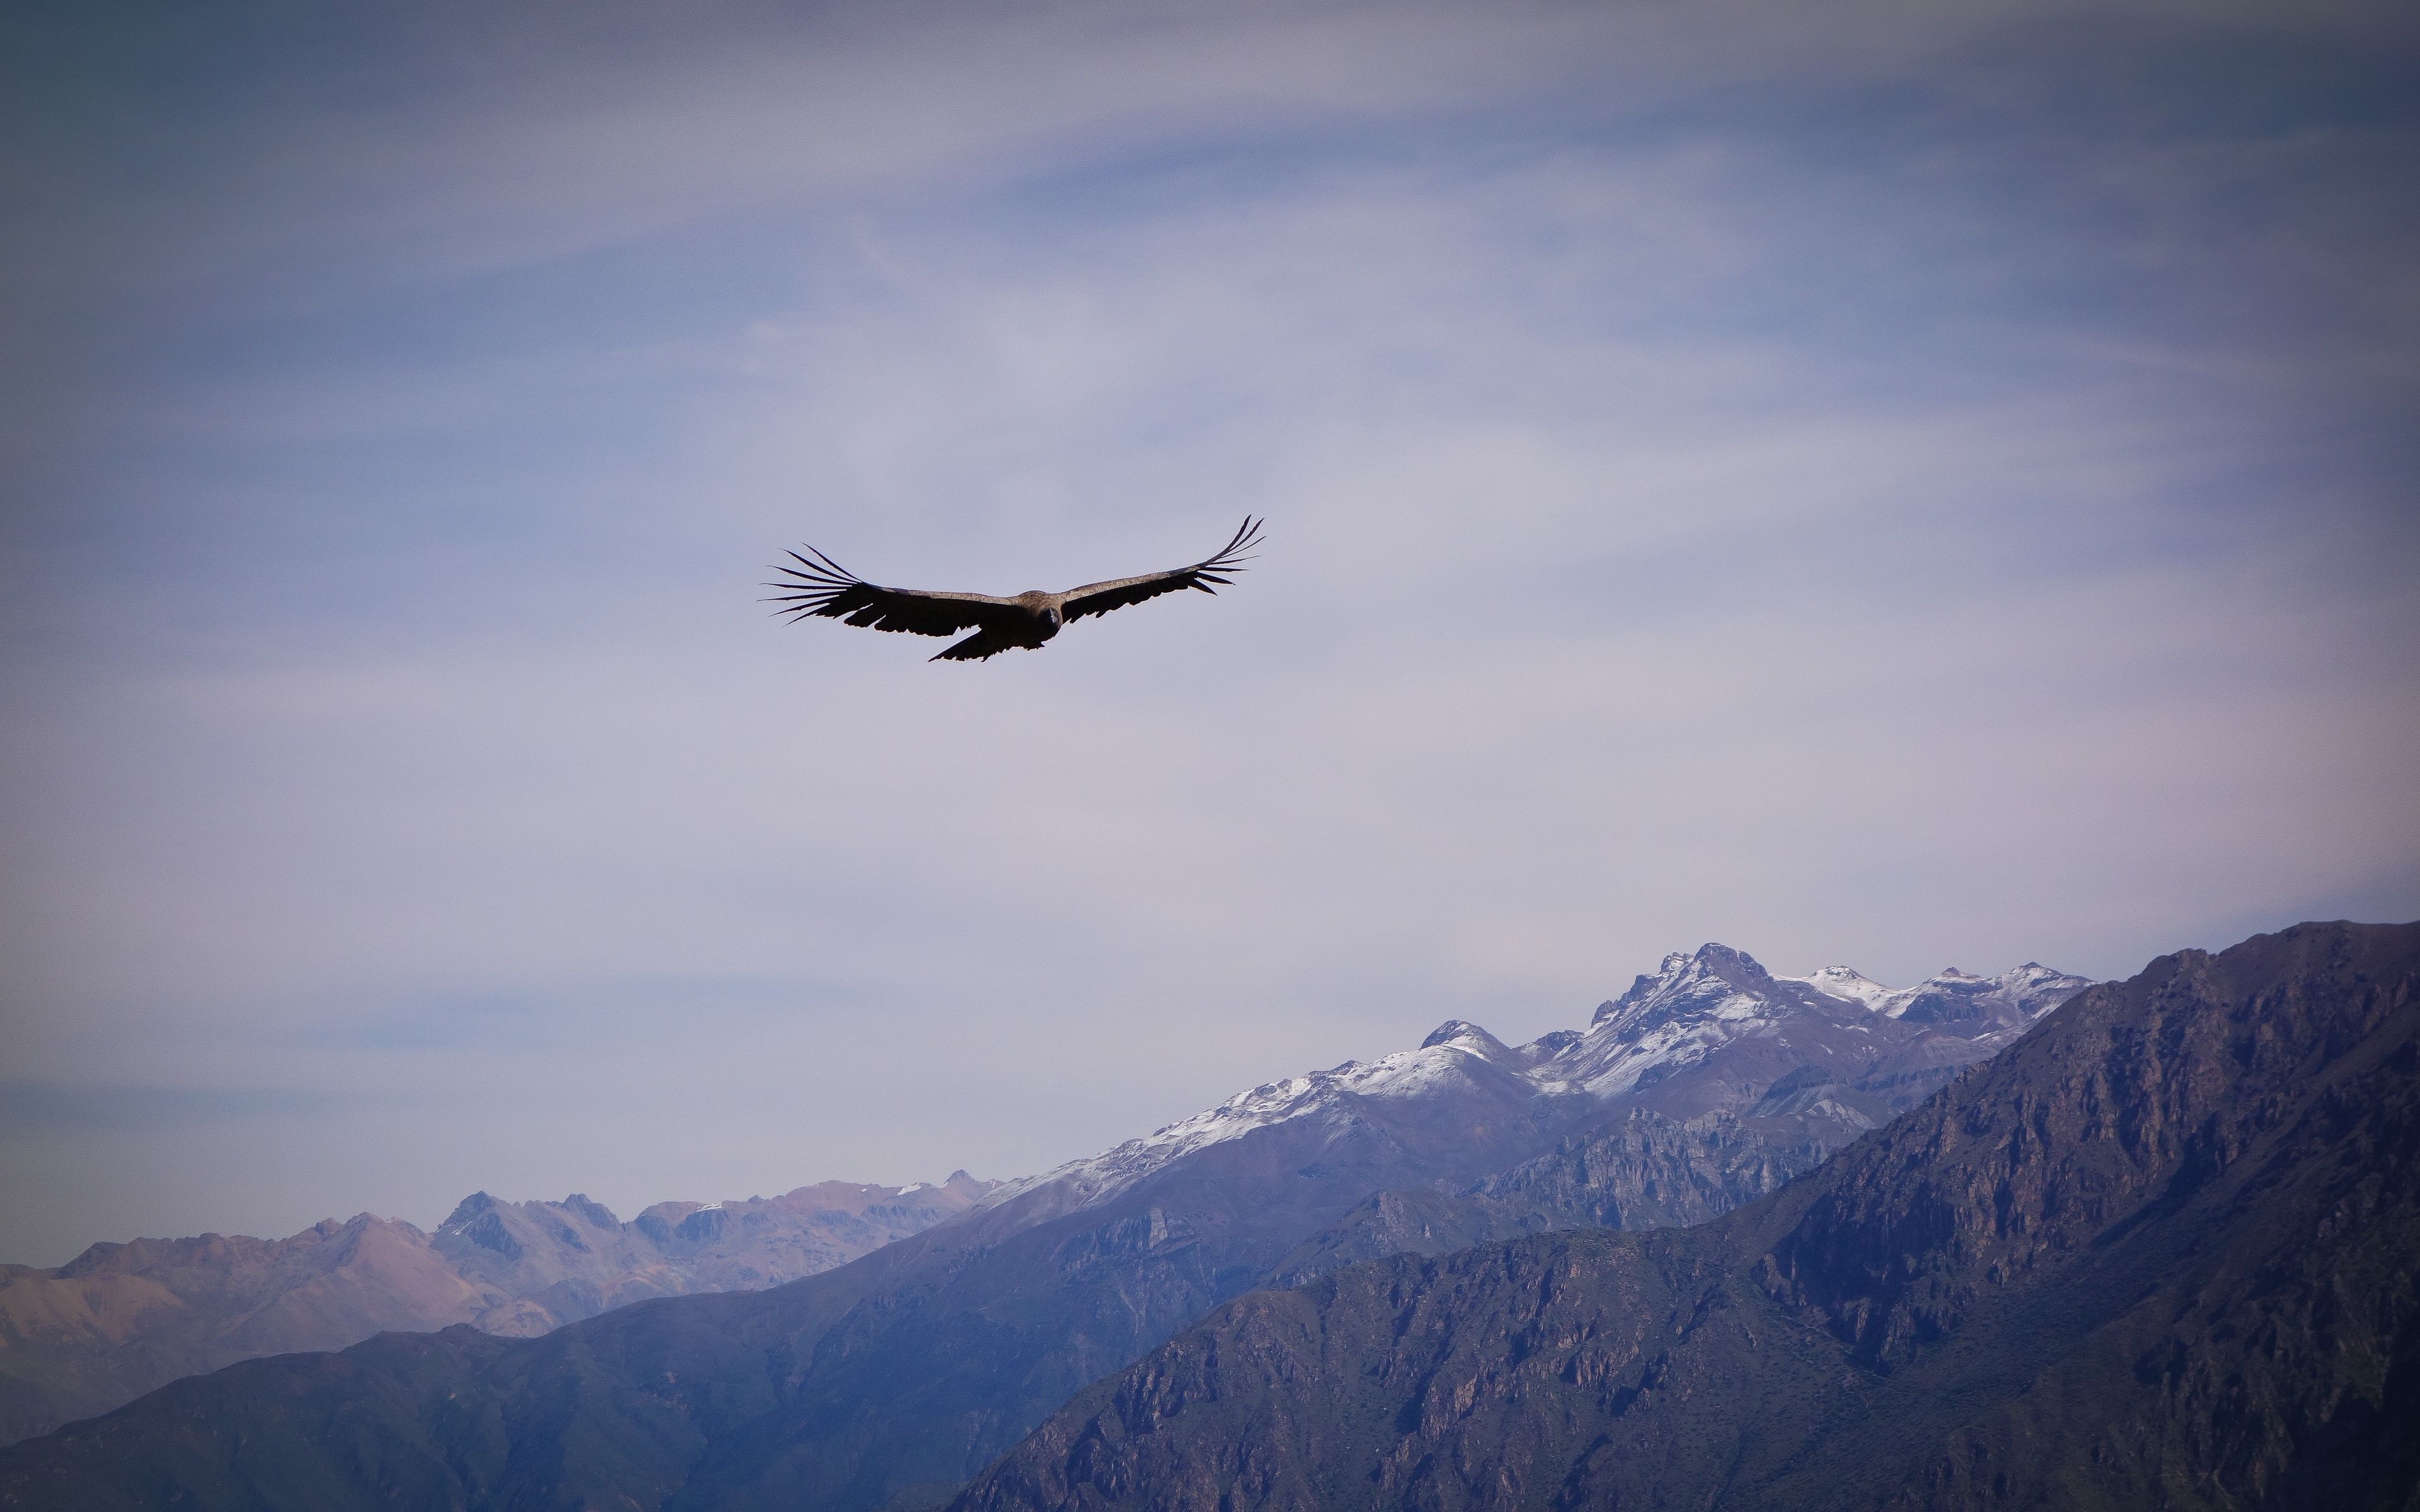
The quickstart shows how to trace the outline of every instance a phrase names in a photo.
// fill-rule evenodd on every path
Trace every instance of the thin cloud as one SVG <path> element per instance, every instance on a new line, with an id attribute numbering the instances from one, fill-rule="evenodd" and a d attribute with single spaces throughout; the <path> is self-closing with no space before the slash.
<path id="1" fill-rule="evenodd" d="M 112 250 L 69 279 L 101 360 L 70 383 L 74 418 L 23 442 L 44 490 L 9 517 L 13 607 L 0 782 L 14 868 L 0 882 L 5 1053 L 44 1122 L 0 1147 L 31 1192 L 0 1243 L 59 1257 L 95 1237 L 201 1227 L 280 1231 L 365 1205 L 432 1221 L 468 1189 L 610 1201 L 1046 1167 L 1283 1072 L 1401 1047 L 1450 1015 L 1519 1038 L 1572 1023 L 1667 949 L 1723 938 L 1789 970 L 1842 961 L 1889 981 L 2039 959 L 2100 976 L 2310 912 L 2411 912 L 2420 816 L 2406 756 L 2420 727 L 2408 455 L 2386 424 L 2409 405 L 2412 216 L 2374 190 L 2420 123 L 2298 85 L 2259 116 L 2201 99 L 2194 79 L 2259 80 L 2279 39 L 2250 13 L 1960 11 L 1739 6 L 1730 11 L 1365 7 L 1143 16 L 1045 7 L 949 26 L 740 11 L 672 38 L 638 9 L 557 46 L 519 20 L 405 22 L 382 56 L 339 29 L 248 59 L 258 91 L 163 74 L 186 136 L 170 175 L 122 122 L 78 151 L 121 174 L 69 180 Z M 808 538 L 876 579 L 1015 592 L 1191 560 L 1249 511 L 1272 516 L 1271 548 L 1233 590 L 1140 608 L 969 673 L 907 639 L 768 618 L 756 585 L 780 548 Z M 235 1116 L 149 1129 L 80 1088 L 292 1089 L 299 1142 Z M 2351 13 L 2294 23 L 2295 69 L 2362 70 L 2395 39 Z M 2189 39 L 2205 75 L 2149 67 Z"/>

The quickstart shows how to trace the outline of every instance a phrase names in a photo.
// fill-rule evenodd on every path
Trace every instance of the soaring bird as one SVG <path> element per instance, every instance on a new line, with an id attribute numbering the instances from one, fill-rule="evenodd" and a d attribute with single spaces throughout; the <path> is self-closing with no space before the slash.
<path id="1" fill-rule="evenodd" d="M 813 548 L 785 553 L 799 565 L 775 567 L 791 580 L 765 585 L 784 591 L 771 600 L 795 623 L 811 616 L 839 618 L 853 625 L 931 636 L 948 636 L 974 630 L 930 659 L 982 659 L 1013 648 L 1039 649 L 1068 623 L 1189 588 L 1216 594 L 1214 585 L 1229 585 L 1250 547 L 1259 543 L 1261 522 L 1249 517 L 1221 551 L 1199 563 L 1160 572 L 1086 584 L 1062 593 L 1031 591 L 1008 597 L 968 593 L 888 588 L 865 581 Z"/>

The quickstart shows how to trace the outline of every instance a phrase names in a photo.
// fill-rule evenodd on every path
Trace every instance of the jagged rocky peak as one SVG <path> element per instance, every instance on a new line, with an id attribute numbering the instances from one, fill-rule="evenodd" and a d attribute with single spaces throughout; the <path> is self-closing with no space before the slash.
<path id="1" fill-rule="evenodd" d="M 501 1206 L 497 1200 L 485 1191 L 477 1191 L 463 1198 L 439 1227 L 439 1232 L 458 1231 Z"/>
<path id="2" fill-rule="evenodd" d="M 1609 1026 L 1639 1033 L 1673 1020 L 1709 1015 L 1737 1017 L 1758 1012 L 1760 1005 L 1802 1000 L 1808 989 L 1794 980 L 1776 978 L 1749 954 L 1717 942 L 1708 942 L 1692 953 L 1668 953 L 1655 973 L 1640 975 L 1621 996 L 1599 1006 L 1591 1020 L 1591 1034 Z"/>
<path id="3" fill-rule="evenodd" d="M 611 1210 L 588 1197 L 585 1194 L 575 1193 L 566 1196 L 558 1206 L 597 1227 L 609 1229 L 619 1228 L 622 1222 Z"/>
<path id="4" fill-rule="evenodd" d="M 1425 1050 L 1448 1044 L 1460 1043 L 1467 1044 L 1493 1058 L 1508 1054 L 1508 1047 L 1483 1027 L 1465 1020 L 1454 1019 L 1447 1021 L 1421 1041 L 1419 1048 Z"/>

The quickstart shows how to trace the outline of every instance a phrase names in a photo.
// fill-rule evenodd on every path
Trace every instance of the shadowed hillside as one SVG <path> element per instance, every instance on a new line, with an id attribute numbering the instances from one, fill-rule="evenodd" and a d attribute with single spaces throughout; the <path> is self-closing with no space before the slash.
<path id="1" fill-rule="evenodd" d="M 2216 956 L 2186 951 L 2072 1000 L 2014 1048 L 1779 1194 L 1701 1227 L 1638 1234 L 1568 1233 L 1348 1268 L 1300 1289 L 1248 1296 L 1072 1404 L 977 1480 L 957 1509 L 1554 1508 L 2412 1507 L 2420 1499 L 2420 927 L 2328 924 L 2260 936 Z"/>

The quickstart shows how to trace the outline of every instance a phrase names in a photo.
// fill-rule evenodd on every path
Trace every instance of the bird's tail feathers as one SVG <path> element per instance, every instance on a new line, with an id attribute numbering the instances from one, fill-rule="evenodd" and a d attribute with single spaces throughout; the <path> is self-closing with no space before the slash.
<path id="1" fill-rule="evenodd" d="M 988 629 L 981 629 L 948 646 L 928 660 L 981 660 L 1015 647 L 1011 643 L 996 639 Z"/>

